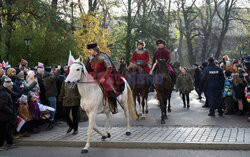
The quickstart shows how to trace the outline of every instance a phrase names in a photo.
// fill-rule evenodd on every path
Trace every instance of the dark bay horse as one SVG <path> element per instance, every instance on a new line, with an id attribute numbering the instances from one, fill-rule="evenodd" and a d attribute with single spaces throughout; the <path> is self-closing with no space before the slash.
<path id="1" fill-rule="evenodd" d="M 153 78 L 151 82 L 150 79 L 150 77 L 142 66 L 138 64 L 130 64 L 127 68 L 127 78 L 130 85 L 132 91 L 135 104 L 136 104 L 136 97 L 139 104 L 139 108 L 140 108 L 140 103 L 142 107 L 142 119 L 145 119 L 145 113 L 148 113 L 148 107 L 147 100 L 150 86 L 153 81 Z M 145 108 L 145 104 L 146 106 L 146 111 Z M 142 99 L 139 98 L 141 97 Z"/>
<path id="2" fill-rule="evenodd" d="M 165 124 L 165 119 L 167 119 L 167 115 L 166 110 L 167 102 L 168 100 L 168 112 L 171 112 L 171 108 L 170 103 L 171 95 L 173 88 L 173 82 L 170 75 L 170 71 L 168 67 L 168 59 L 167 61 L 164 59 L 160 59 L 158 65 L 158 69 L 156 69 L 154 76 L 154 86 L 156 90 L 157 94 L 157 99 L 158 99 L 160 103 L 161 113 L 161 124 Z M 160 82 L 159 80 L 160 78 Z"/>

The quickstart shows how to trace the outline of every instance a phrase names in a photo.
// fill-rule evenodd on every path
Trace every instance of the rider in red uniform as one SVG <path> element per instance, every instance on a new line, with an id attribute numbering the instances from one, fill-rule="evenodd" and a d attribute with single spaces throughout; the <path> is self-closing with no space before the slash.
<path id="1" fill-rule="evenodd" d="M 104 89 L 104 96 L 108 98 L 109 103 L 112 104 L 114 109 L 113 109 L 112 113 L 114 114 L 118 112 L 117 105 L 116 96 L 118 96 L 120 94 L 118 90 L 117 92 L 114 85 L 115 83 L 115 75 L 118 74 L 113 63 L 112 62 L 109 56 L 105 53 L 100 51 L 99 46 L 98 48 L 97 44 L 92 42 L 93 43 L 88 44 L 87 47 L 91 56 L 88 57 L 87 65 L 86 68 L 89 73 L 99 82 L 103 85 Z"/>
<path id="2" fill-rule="evenodd" d="M 143 41 L 139 40 L 137 43 L 137 48 L 134 52 L 132 58 L 132 63 L 135 64 L 141 64 L 148 74 L 149 74 L 150 70 L 151 70 L 149 66 L 148 65 L 149 60 L 150 58 L 148 50 L 144 48 L 145 44 Z"/>
<path id="3" fill-rule="evenodd" d="M 156 41 L 157 46 L 158 44 L 158 49 L 155 51 L 153 59 L 152 65 L 151 69 L 153 66 L 155 62 L 156 64 L 156 60 L 161 59 L 165 59 L 169 61 L 170 63 L 171 59 L 171 56 L 169 51 L 165 48 L 166 42 L 164 40 L 160 39 Z M 173 80 L 176 78 L 176 74 L 170 65 L 168 65 L 168 67 L 171 73 L 171 78 L 172 76 Z M 154 71 L 158 68 L 158 64 L 157 64 L 154 69 Z"/>

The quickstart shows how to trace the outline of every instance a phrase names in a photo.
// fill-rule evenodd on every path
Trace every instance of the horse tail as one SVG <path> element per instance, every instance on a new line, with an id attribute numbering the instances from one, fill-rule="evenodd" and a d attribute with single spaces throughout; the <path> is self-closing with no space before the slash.
<path id="1" fill-rule="evenodd" d="M 127 92 L 127 103 L 129 112 L 132 119 L 133 120 L 137 120 L 139 118 L 136 111 L 135 104 L 133 98 L 132 92 L 129 85 L 126 80 L 125 78 L 121 77 L 121 78 L 124 82 L 125 83 L 125 87 L 124 92 Z"/>

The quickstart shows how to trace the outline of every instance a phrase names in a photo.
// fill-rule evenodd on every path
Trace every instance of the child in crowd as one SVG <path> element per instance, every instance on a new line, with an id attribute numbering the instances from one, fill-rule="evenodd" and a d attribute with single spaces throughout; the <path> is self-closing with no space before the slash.
<path id="1" fill-rule="evenodd" d="M 226 80 L 225 78 L 224 90 L 224 94 L 223 94 L 225 106 L 225 114 L 228 115 L 232 115 L 235 111 L 233 96 L 233 77 L 231 76 L 232 72 L 228 70 L 225 71 Z"/>

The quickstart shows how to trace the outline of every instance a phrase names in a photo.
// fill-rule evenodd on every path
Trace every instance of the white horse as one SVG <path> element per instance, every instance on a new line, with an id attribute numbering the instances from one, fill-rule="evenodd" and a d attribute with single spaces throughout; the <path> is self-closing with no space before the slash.
<path id="1" fill-rule="evenodd" d="M 87 141 L 85 146 L 82 150 L 81 153 L 87 153 L 90 146 L 90 139 L 91 133 L 93 129 L 99 134 L 101 135 L 103 140 L 107 138 L 110 138 L 112 136 L 108 133 L 108 129 L 110 124 L 110 110 L 109 105 L 107 100 L 105 104 L 105 99 L 102 90 L 99 85 L 98 83 L 94 83 L 94 81 L 93 77 L 89 74 L 88 73 L 83 63 L 82 62 L 83 60 L 81 56 L 71 65 L 70 70 L 70 72 L 65 81 L 73 83 L 77 83 L 78 89 L 81 96 L 81 101 L 80 105 L 86 112 L 89 119 L 89 123 L 87 135 Z M 133 121 L 134 120 L 138 119 L 133 99 L 131 90 L 128 83 L 127 82 L 123 77 L 122 79 L 125 84 L 125 88 L 121 95 L 118 97 L 118 101 L 120 102 L 125 114 L 127 128 L 126 133 L 128 136 L 132 133 L 130 132 L 129 113 Z M 98 113 L 99 114 L 103 112 L 106 116 L 106 123 L 104 131 L 104 133 L 101 132 L 97 129 L 95 120 Z"/>

